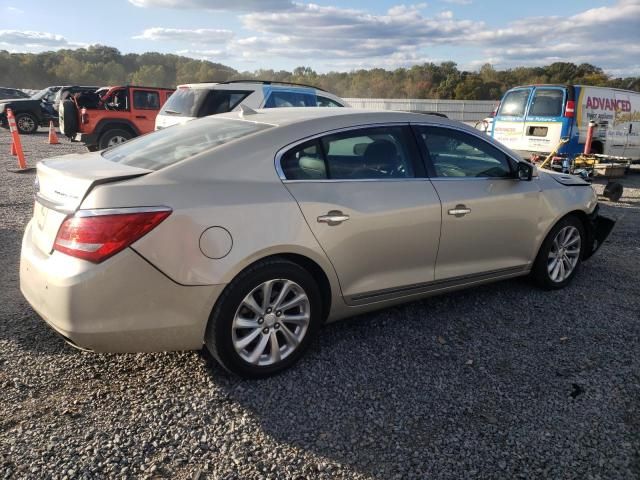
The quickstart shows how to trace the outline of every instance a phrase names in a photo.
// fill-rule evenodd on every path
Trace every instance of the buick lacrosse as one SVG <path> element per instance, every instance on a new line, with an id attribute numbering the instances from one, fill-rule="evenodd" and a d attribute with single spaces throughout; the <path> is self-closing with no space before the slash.
<path id="1" fill-rule="evenodd" d="M 298 360 L 323 323 L 447 291 L 529 274 L 544 289 L 564 288 L 611 231 L 614 222 L 598 215 L 597 197 L 589 184 L 576 177 L 537 169 L 507 148 L 468 126 L 436 116 L 402 112 L 309 108 L 253 110 L 243 107 L 241 112 L 208 117 L 159 131 L 104 151 L 53 158 L 38 164 L 34 213 L 23 237 L 20 271 L 21 291 L 40 316 L 72 345 L 97 352 L 140 352 L 207 348 L 226 370 L 245 377 L 262 377 L 280 371 Z"/>

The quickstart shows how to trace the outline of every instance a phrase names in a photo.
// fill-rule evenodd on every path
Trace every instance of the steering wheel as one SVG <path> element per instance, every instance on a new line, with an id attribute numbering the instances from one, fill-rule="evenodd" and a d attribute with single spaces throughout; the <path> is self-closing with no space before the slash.
<path id="1" fill-rule="evenodd" d="M 439 176 L 448 177 L 466 177 L 466 172 L 456 165 L 444 163 L 438 163 L 434 165 Z"/>

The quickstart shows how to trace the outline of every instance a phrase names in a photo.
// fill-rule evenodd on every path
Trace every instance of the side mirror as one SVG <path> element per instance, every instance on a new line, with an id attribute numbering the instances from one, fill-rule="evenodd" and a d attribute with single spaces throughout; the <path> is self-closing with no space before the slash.
<path id="1" fill-rule="evenodd" d="M 526 181 L 531 181 L 533 176 L 533 166 L 527 163 L 522 162 L 518 162 L 516 169 L 517 177 L 519 180 Z"/>

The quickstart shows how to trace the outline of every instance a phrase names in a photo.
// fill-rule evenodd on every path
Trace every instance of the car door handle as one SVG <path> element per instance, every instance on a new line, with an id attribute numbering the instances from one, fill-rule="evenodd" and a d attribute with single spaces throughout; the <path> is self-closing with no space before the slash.
<path id="1" fill-rule="evenodd" d="M 346 221 L 350 218 L 348 214 L 344 214 L 340 211 L 333 210 L 324 215 L 318 216 L 316 221 L 319 223 L 326 223 L 331 226 L 334 226 Z"/>
<path id="2" fill-rule="evenodd" d="M 138 119 L 146 119 L 147 117 L 143 115 L 136 115 L 135 118 Z"/>
<path id="3" fill-rule="evenodd" d="M 457 217 L 462 217 L 471 212 L 471 209 L 462 204 L 458 204 L 455 208 L 451 209 L 448 210 L 448 214 Z"/>

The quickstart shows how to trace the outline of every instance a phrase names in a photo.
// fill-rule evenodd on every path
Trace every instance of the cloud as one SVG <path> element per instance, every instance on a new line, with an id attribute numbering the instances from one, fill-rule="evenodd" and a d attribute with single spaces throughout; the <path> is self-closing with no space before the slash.
<path id="1" fill-rule="evenodd" d="M 7 6 L 6 9 L 9 13 L 10 14 L 23 14 L 24 12 L 25 11 L 21 9 L 16 7 L 11 6 Z"/>
<path id="2" fill-rule="evenodd" d="M 162 41 L 185 42 L 198 43 L 221 42 L 225 43 L 235 36 L 232 31 L 223 29 L 180 29 L 172 28 L 154 27 L 146 29 L 139 35 L 132 37 L 135 39 L 140 39 L 156 41 Z"/>
<path id="3" fill-rule="evenodd" d="M 488 60 L 501 69 L 522 65 L 542 65 L 557 61 L 593 63 L 613 72 L 624 71 L 626 64 L 630 72 L 634 72 L 640 62 L 640 54 L 635 46 L 640 44 L 640 0 L 619 0 L 613 5 L 587 9 L 571 16 L 542 16 L 523 18 L 494 29 L 483 22 L 459 18 L 450 10 L 440 10 L 423 3 L 411 5 L 401 4 L 392 6 L 383 14 L 373 14 L 361 9 L 276 0 L 223 2 L 214 0 L 129 0 L 139 6 L 177 6 L 194 8 L 244 11 L 239 18 L 245 30 L 252 32 L 248 37 L 235 37 L 227 30 L 151 28 L 134 38 L 188 43 L 193 46 L 189 51 L 216 52 L 210 56 L 224 55 L 240 60 L 264 63 L 266 58 L 285 58 L 321 66 L 343 66 L 347 69 L 363 65 L 380 66 L 403 66 L 430 60 L 432 48 L 439 47 L 438 57 L 442 56 L 442 47 L 471 49 L 478 54 L 465 68 L 474 67 Z M 451 4 L 468 4 L 471 0 L 441 0 Z"/>
<path id="4" fill-rule="evenodd" d="M 240 16 L 245 28 L 259 34 L 261 48 L 268 53 L 289 56 L 312 55 L 318 58 L 365 58 L 389 56 L 409 48 L 415 49 L 439 43 L 454 43 L 462 41 L 469 32 L 482 27 L 482 23 L 455 19 L 452 14 L 433 18 L 426 17 L 422 12 L 423 5 L 392 7 L 384 15 L 373 15 L 361 10 L 341 8 L 311 4 L 297 4 L 294 9 L 282 12 L 252 13 Z"/>
<path id="5" fill-rule="evenodd" d="M 60 35 L 46 32 L 10 30 L 0 30 L 0 45 L 4 45 L 20 47 L 35 48 L 41 47 L 48 48 L 60 48 L 77 45 L 70 43 L 67 39 Z"/>
<path id="6" fill-rule="evenodd" d="M 129 0 L 130 3 L 137 7 L 152 8 L 177 8 L 182 9 L 186 8 L 225 11 L 243 11 L 247 12 L 270 11 L 281 10 L 291 8 L 294 3 L 290 0 L 236 0 L 232 1 L 226 0 Z"/>
<path id="7" fill-rule="evenodd" d="M 451 4 L 462 5 L 468 5 L 472 4 L 472 0 L 442 0 L 443 2 Z"/>

